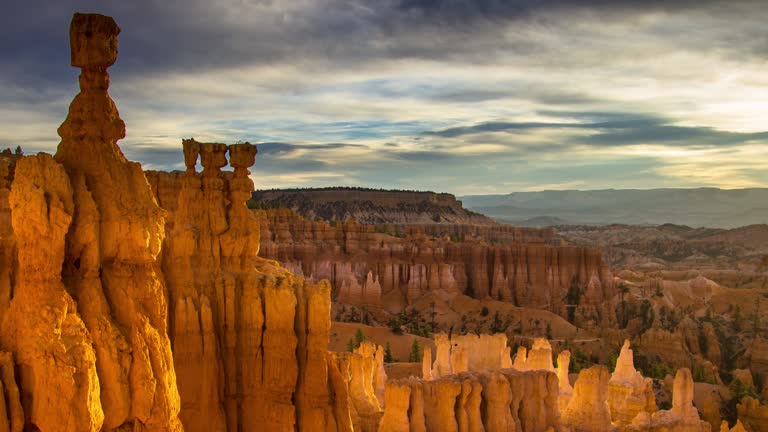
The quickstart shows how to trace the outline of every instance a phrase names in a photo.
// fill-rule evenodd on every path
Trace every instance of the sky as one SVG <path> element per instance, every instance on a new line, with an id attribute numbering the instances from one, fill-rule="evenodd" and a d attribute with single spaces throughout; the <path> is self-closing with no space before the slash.
<path id="1" fill-rule="evenodd" d="M 59 139 L 56 133 L 77 90 L 77 70 L 69 65 L 68 25 L 73 12 L 95 12 L 113 16 L 121 28 L 118 62 L 111 68 L 111 94 L 127 126 L 127 137 L 119 143 L 127 156 L 150 169 L 183 169 L 181 139 L 192 137 L 203 142 L 257 142 L 259 153 L 251 174 L 257 188 L 347 186 L 436 190 L 462 195 L 557 189 L 581 189 L 683 187 L 768 187 L 768 12 L 765 1 L 534 0 L 30 0 L 6 3 L 0 22 L 0 148 L 21 146 L 26 153 L 54 152 Z"/>

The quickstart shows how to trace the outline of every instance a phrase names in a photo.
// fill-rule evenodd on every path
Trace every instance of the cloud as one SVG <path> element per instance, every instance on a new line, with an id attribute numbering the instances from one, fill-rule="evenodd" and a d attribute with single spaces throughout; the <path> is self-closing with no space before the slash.
<path id="1" fill-rule="evenodd" d="M 578 122 L 488 122 L 470 126 L 462 126 L 433 131 L 424 132 L 423 135 L 447 138 L 454 138 L 490 132 L 509 132 L 524 131 L 528 132 L 543 129 L 576 129 L 595 132 L 565 139 L 570 143 L 594 146 L 612 146 L 645 145 L 651 144 L 690 147 L 723 146 L 733 146 L 751 142 L 768 142 L 768 132 L 743 133 L 719 130 L 709 127 L 678 126 L 671 120 L 649 115 L 639 115 L 628 113 L 612 113 L 607 116 L 603 113 L 573 113 L 550 111 L 545 114 L 582 119 L 597 119 L 608 116 L 609 120 Z"/>
<path id="2" fill-rule="evenodd" d="M 580 185 L 585 188 L 612 187 L 690 186 L 724 184 L 768 184 L 761 170 L 768 155 L 757 149 L 768 140 L 764 127 L 768 122 L 767 9 L 758 1 L 697 1 L 433 0 L 149 1 L 124 2 L 32 0 L 10 4 L 0 22 L 0 142 L 30 150 L 55 150 L 57 130 L 77 89 L 77 71 L 69 66 L 68 23 L 74 10 L 100 12 L 114 16 L 121 27 L 119 60 L 113 68 L 111 93 L 127 125 L 127 138 L 119 143 L 128 156 L 154 168 L 181 169 L 180 138 L 193 136 L 202 141 L 234 142 L 242 139 L 262 144 L 254 173 L 264 174 L 260 182 L 278 186 L 350 184 L 457 191 L 527 189 L 542 185 Z M 683 176 L 687 169 L 708 175 Z"/>

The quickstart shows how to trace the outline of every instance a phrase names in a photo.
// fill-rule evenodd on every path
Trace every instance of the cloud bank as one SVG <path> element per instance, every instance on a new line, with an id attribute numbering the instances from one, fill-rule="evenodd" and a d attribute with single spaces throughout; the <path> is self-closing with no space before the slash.
<path id="1" fill-rule="evenodd" d="M 72 12 L 98 12 L 114 16 L 121 27 L 119 62 L 113 67 L 111 92 L 129 129 L 121 145 L 128 156 L 155 170 L 181 168 L 181 138 L 192 136 L 202 141 L 262 143 L 253 177 L 258 187 L 353 185 L 441 190 L 462 194 L 569 188 L 734 187 L 768 186 L 768 29 L 768 9 L 758 1 L 371 0 L 109 1 L 31 1 L 9 5 L 0 23 L 0 147 L 22 146 L 27 152 L 53 151 L 59 140 L 55 132 L 77 90 L 77 71 L 69 66 L 68 25 Z"/>

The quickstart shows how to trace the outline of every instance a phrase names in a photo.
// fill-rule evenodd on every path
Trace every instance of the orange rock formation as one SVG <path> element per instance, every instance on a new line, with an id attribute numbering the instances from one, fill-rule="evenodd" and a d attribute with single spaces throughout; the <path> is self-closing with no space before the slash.
<path id="1" fill-rule="evenodd" d="M 653 391 L 651 378 L 644 378 L 639 371 L 635 370 L 633 352 L 630 346 L 629 340 L 626 340 L 621 350 L 613 373 L 610 378 L 608 385 L 608 399 L 612 419 L 616 424 L 624 426 L 630 424 L 640 411 L 651 413 L 656 411 L 655 397 Z"/>
<path id="2" fill-rule="evenodd" d="M 378 431 L 506 431 L 510 430 L 543 431 L 561 427 L 557 410 L 558 380 L 554 373 L 542 371 L 520 372 L 510 369 L 477 371 L 445 376 L 428 381 L 411 378 L 406 380 L 392 380 L 387 383 L 387 405 Z M 410 429 L 404 427 L 406 418 Z"/>
<path id="3" fill-rule="evenodd" d="M 144 173 L 139 164 L 126 160 L 116 142 L 125 136 L 125 126 L 108 94 L 109 78 L 106 69 L 116 61 L 118 27 L 111 18 L 94 14 L 75 14 L 70 30 L 73 65 L 81 68 L 80 89 L 59 132 L 62 139 L 55 157 L 43 154 L 0 161 L 0 241 L 5 248 L 0 256 L 0 379 L 1 389 L 0 427 L 8 430 L 71 431 L 220 431 L 257 430 L 352 431 L 353 421 L 350 365 L 327 353 L 330 329 L 330 284 L 308 284 L 273 262 L 259 258 L 259 223 L 244 204 L 254 187 L 246 169 L 255 162 L 256 147 L 249 144 L 227 145 L 184 141 L 185 173 Z M 382 391 L 384 375 L 374 374 L 370 386 Z M 194 170 L 199 155 L 204 169 L 200 175 Z M 370 360 L 372 372 L 380 364 L 373 355 Z M 221 172 L 228 162 L 235 172 Z"/>
<path id="4" fill-rule="evenodd" d="M 550 310 L 564 317 L 571 315 L 580 326 L 607 324 L 614 320 L 612 308 L 604 308 L 604 302 L 615 294 L 612 275 L 604 263 L 599 250 L 574 247 L 555 247 L 523 237 L 515 238 L 514 242 L 494 246 L 482 241 L 466 241 L 457 243 L 445 238 L 430 239 L 418 230 L 402 239 L 376 231 L 372 226 L 359 225 L 353 221 L 332 226 L 324 222 L 306 220 L 285 209 L 259 211 L 262 234 L 261 257 L 278 260 L 307 277 L 331 280 L 335 302 L 366 308 L 377 317 L 381 311 L 398 312 L 428 293 L 435 292 L 450 296 L 463 293 L 479 299 L 490 298 L 506 301 L 519 306 Z"/>
<path id="5" fill-rule="evenodd" d="M 55 157 L 43 154 L 18 159 L 8 197 L 17 257 L 11 300 L 2 315 L 1 348 L 11 352 L 18 367 L 21 399 L 27 423 L 43 431 L 93 431 L 140 425 L 146 430 L 166 431 L 182 429 L 178 417 L 180 404 L 167 329 L 167 304 L 163 276 L 158 259 L 164 234 L 164 213 L 155 201 L 140 165 L 126 160 L 116 143 L 125 136 L 125 127 L 108 93 L 109 79 L 106 69 L 116 61 L 118 27 L 111 18 L 93 14 L 75 14 L 70 29 L 72 66 L 81 67 L 80 92 L 72 102 L 68 117 L 58 130 L 62 139 Z"/>

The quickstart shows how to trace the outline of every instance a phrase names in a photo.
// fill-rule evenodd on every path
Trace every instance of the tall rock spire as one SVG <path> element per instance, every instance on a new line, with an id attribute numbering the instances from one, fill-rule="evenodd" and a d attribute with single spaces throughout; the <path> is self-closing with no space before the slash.
<path id="1" fill-rule="evenodd" d="M 112 18 L 97 14 L 75 13 L 70 26 L 71 64 L 82 69 L 79 77 L 80 91 L 70 105 L 68 116 L 58 130 L 61 140 L 54 159 L 66 169 L 72 183 L 75 211 L 67 239 L 62 278 L 68 290 L 78 302 L 78 311 L 92 336 L 101 387 L 101 400 L 104 410 L 104 428 L 109 429 L 138 422 L 151 430 L 164 431 L 181 430 L 178 414 L 180 405 L 167 327 L 168 311 L 163 275 L 157 258 L 164 238 L 165 213 L 158 205 L 140 164 L 127 161 L 116 141 L 125 137 L 125 126 L 108 91 L 110 81 L 107 68 L 116 62 L 120 29 Z"/>

